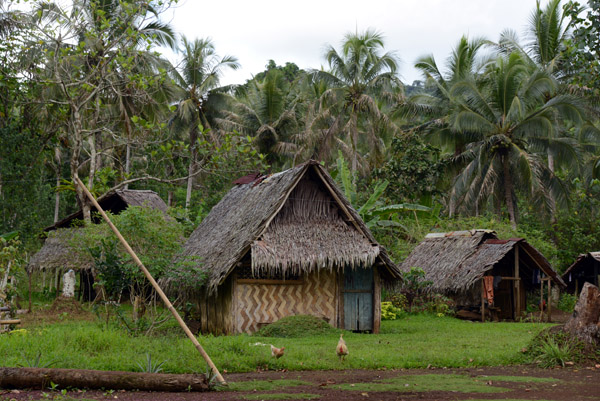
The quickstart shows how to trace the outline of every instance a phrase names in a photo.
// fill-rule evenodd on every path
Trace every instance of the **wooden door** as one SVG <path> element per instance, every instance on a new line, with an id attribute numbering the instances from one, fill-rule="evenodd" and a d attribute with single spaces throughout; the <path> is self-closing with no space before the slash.
<path id="1" fill-rule="evenodd" d="M 344 285 L 342 289 L 344 310 L 344 329 L 356 331 L 373 331 L 373 326 L 374 309 L 373 306 L 373 290 L 374 286 L 373 273 L 373 269 L 352 269 L 347 266 L 344 270 Z"/>

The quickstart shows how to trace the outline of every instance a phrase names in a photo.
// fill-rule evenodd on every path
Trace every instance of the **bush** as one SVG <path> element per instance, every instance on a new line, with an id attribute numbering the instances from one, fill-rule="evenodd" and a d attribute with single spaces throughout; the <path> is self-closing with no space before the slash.
<path id="1" fill-rule="evenodd" d="M 413 306 L 412 312 L 417 312 L 415 313 L 424 312 L 431 313 L 439 315 L 447 315 L 451 316 L 455 314 L 455 304 L 453 300 L 441 294 L 428 294 L 417 298 Z"/>
<path id="2" fill-rule="evenodd" d="M 554 329 L 554 331 L 550 330 L 542 333 L 531 341 L 528 352 L 533 362 L 544 368 L 549 368 L 557 366 L 564 366 L 569 362 L 577 362 L 585 359 L 585 345 L 580 341 L 563 331 Z"/>
<path id="3" fill-rule="evenodd" d="M 402 317 L 405 313 L 403 309 L 394 306 L 392 302 L 381 302 L 381 316 L 382 320 L 395 320 Z"/>
<path id="4" fill-rule="evenodd" d="M 337 332 L 337 330 L 322 319 L 311 315 L 298 315 L 285 317 L 277 321 L 262 328 L 254 334 L 254 336 L 267 337 L 294 338 L 325 334 Z"/>
<path id="5" fill-rule="evenodd" d="M 560 296 L 558 304 L 558 309 L 565 312 L 573 312 L 574 309 L 578 299 L 575 295 L 567 293 L 562 293 Z"/>

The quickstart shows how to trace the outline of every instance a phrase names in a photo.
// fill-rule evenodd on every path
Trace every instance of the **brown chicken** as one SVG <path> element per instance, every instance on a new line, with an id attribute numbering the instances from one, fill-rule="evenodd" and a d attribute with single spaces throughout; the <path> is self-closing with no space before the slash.
<path id="1" fill-rule="evenodd" d="M 284 354 L 285 347 L 278 348 L 273 346 L 274 345 L 270 345 L 271 349 L 272 356 L 277 359 L 283 356 Z"/>
<path id="2" fill-rule="evenodd" d="M 345 360 L 345 358 L 348 354 L 349 353 L 348 348 L 344 339 L 343 338 L 343 333 L 341 333 L 336 349 L 337 354 L 340 359 L 340 361 Z"/>

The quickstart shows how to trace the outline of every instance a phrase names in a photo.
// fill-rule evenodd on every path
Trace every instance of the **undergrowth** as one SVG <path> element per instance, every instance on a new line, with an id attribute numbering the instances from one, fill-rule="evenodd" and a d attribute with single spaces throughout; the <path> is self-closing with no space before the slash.
<path id="1" fill-rule="evenodd" d="M 591 355 L 587 352 L 585 344 L 562 330 L 548 330 L 535 337 L 530 344 L 527 352 L 533 362 L 544 368 L 549 368 L 559 366 L 563 367 L 570 363 L 577 363 L 590 358 Z"/>

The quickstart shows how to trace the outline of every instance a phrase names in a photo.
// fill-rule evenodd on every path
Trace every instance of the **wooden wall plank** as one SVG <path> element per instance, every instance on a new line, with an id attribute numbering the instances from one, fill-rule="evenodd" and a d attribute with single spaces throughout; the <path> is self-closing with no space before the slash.
<path id="1" fill-rule="evenodd" d="M 381 314 L 381 280 L 378 267 L 374 266 L 373 268 L 374 282 L 374 292 L 373 296 L 374 300 L 373 323 L 373 333 L 377 334 L 380 332 Z"/>

